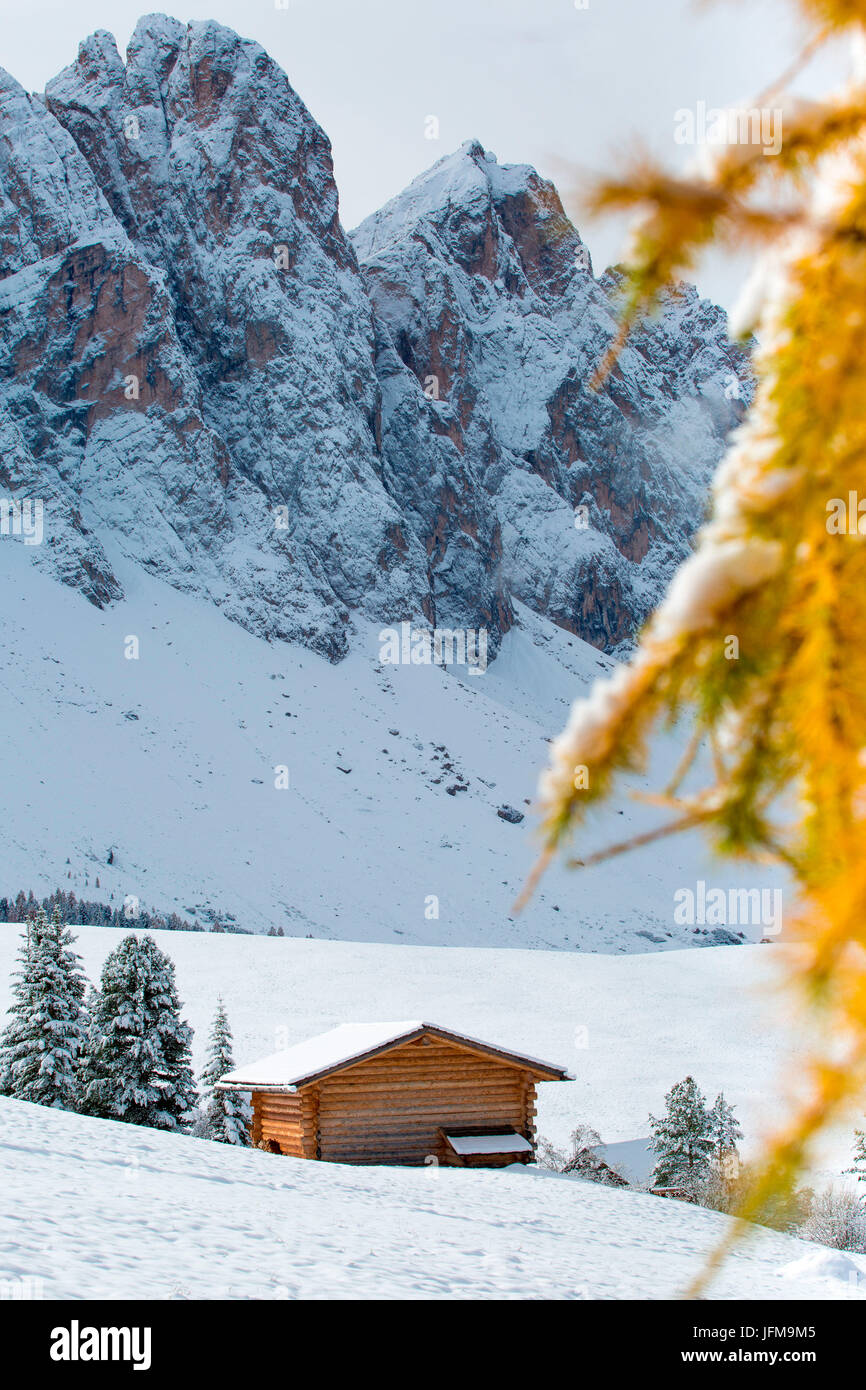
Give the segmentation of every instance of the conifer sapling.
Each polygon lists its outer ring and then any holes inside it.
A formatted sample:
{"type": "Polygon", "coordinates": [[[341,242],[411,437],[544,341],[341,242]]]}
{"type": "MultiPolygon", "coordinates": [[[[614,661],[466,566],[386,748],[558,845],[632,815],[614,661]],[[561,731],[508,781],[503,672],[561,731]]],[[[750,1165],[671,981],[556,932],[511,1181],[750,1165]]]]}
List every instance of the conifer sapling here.
{"type": "Polygon", "coordinates": [[[207,1060],[200,1077],[202,1099],[192,1132],[195,1136],[233,1145],[246,1146],[250,1144],[246,1105],[237,1093],[216,1089],[216,1083],[234,1068],[232,1036],[223,1000],[219,998],[209,1040],[207,1060]]]}

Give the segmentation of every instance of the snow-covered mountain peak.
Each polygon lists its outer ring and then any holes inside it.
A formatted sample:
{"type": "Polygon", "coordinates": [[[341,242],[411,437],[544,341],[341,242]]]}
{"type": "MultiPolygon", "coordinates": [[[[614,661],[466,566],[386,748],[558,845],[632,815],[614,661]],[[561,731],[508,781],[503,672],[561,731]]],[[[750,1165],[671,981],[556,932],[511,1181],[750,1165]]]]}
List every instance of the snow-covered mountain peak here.
{"type": "Polygon", "coordinates": [[[121,588],[105,557],[113,544],[138,565],[203,598],[261,637],[300,641],[336,659],[349,651],[352,627],[366,619],[487,630],[491,658],[512,622],[515,600],[609,651],[629,641],[700,521],[707,478],[741,409],[724,384],[746,370],[743,354],[726,342],[722,312],[686,296],[634,341],[605,392],[593,395],[586,385],[616,326],[611,284],[594,281],[588,256],[552,185],[527,166],[500,164],[473,139],[435,165],[348,238],[340,224],[329,142],[282,72],[259,45],[212,21],[191,23],[148,14],[139,22],[122,61],[111,34],[97,30],[37,100],[9,82],[0,106],[0,309],[6,310],[1,350],[0,428],[7,446],[1,482],[13,495],[28,493],[46,503],[46,544],[32,557],[97,604],[113,603],[121,588]]]}
{"type": "Polygon", "coordinates": [[[529,286],[542,297],[559,298],[574,280],[585,283],[592,270],[589,253],[565,213],[555,188],[530,166],[502,164],[476,140],[470,140],[420,175],[401,193],[358,227],[352,235],[361,260],[367,262],[401,241],[431,237],[450,254],[468,275],[480,275],[521,298],[529,286]]]}
{"type": "MultiPolygon", "coordinates": [[[[321,657],[344,663],[307,733],[301,866],[327,841],[332,864],[403,863],[407,877],[383,915],[379,885],[308,881],[302,897],[253,866],[256,852],[235,833],[239,817],[273,847],[273,873],[282,873],[284,824],[262,792],[276,765],[301,765],[270,705],[255,723],[242,688],[227,726],[227,676],[206,698],[213,747],[233,750],[231,783],[209,767],[197,842],[210,845],[197,867],[178,864],[161,843],[167,804],[182,821],[208,750],[187,730],[178,785],[154,764],[143,718],[118,724],[147,812],[127,828],[115,892],[152,869],[153,907],[222,906],[260,927],[277,905],[312,930],[447,934],[414,919],[417,863],[450,861],[453,843],[472,841],[489,869],[447,932],[541,942],[558,919],[558,901],[511,925],[513,847],[548,737],[558,729],[577,682],[629,643],[701,524],[708,481],[748,390],[748,358],[726,338],[724,313],[686,289],[637,332],[603,391],[588,384],[616,328],[616,273],[598,279],[553,186],[528,166],[501,164],[475,140],[448,155],[349,237],[340,224],[329,140],[265,50],[216,23],[141,19],[122,60],[110,33],[95,32],[39,99],[10,79],[0,87],[0,497],[43,503],[44,535],[32,546],[0,535],[0,560],[14,566],[15,603],[40,596],[42,659],[55,668],[63,629],[69,629],[120,702],[132,671],[156,672],[157,662],[114,666],[120,638],[155,629],[145,594],[167,584],[179,618],[163,657],[185,654],[187,679],[207,638],[261,677],[260,701],[280,669],[303,686],[321,657]],[[381,666],[380,630],[403,624],[485,634],[489,667],[482,687],[445,673],[423,672],[381,666]],[[493,723],[501,756],[500,705],[515,714],[520,769],[505,791],[491,746],[469,791],[461,772],[486,745],[476,723],[493,723]],[[321,801],[321,749],[343,704],[345,716],[321,801]],[[412,742],[394,768],[392,744],[412,711],[412,742]],[[365,693],[367,726],[358,731],[359,692],[365,693]],[[572,649],[587,671],[570,672],[572,649]]],[[[48,818],[37,793],[14,810],[16,874],[29,862],[49,889],[70,852],[97,864],[125,790],[126,764],[107,752],[96,786],[122,779],[104,807],[97,791],[48,818]]],[[[58,727],[63,747],[83,735],[62,678],[30,731],[44,753],[43,723],[58,727]]],[[[115,749],[114,717],[81,671],[73,685],[98,720],[85,746],[115,749]]],[[[614,894],[581,938],[608,945],[632,934],[614,894]]],[[[175,747],[175,710],[159,715],[159,748],[175,747]]],[[[73,766],[66,785],[84,786],[84,769],[73,766]]],[[[148,689],[139,710],[158,709],[148,689]]]]}

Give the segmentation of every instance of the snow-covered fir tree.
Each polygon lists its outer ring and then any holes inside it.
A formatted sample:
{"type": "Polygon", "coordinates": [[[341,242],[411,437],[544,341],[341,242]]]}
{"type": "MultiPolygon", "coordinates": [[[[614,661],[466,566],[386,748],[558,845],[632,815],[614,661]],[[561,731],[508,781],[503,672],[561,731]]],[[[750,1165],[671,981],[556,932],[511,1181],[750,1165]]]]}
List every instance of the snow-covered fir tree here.
{"type": "Polygon", "coordinates": [[[723,1093],[719,1093],[709,1113],[709,1132],[713,1145],[713,1157],[721,1176],[734,1176],[734,1172],[726,1170],[735,1167],[738,1156],[738,1143],[743,1137],[741,1128],[735,1116],[734,1107],[727,1103],[723,1093]]]}
{"type": "Polygon", "coordinates": [[[191,1029],[181,1018],[173,963],[149,936],[128,936],[105,959],[99,990],[92,1005],[92,1019],[84,1077],[84,1102],[88,1113],[161,1129],[182,1130],[188,1126],[197,1098],[190,1062],[191,1029]]]}
{"type": "Polygon", "coordinates": [[[684,1187],[695,1190],[710,1174],[710,1160],[714,1147],[706,1099],[691,1076],[687,1076],[684,1080],[676,1084],[666,1096],[666,1113],[662,1118],[648,1117],[652,1133],[649,1147],[658,1156],[652,1174],[653,1185],[659,1187],[684,1187]]]}
{"type": "Polygon", "coordinates": [[[79,1109],[79,1068],[87,1037],[86,1014],[83,1004],[86,985],[79,958],[72,948],[74,939],[56,907],[50,921],[41,907],[23,935],[10,1021],[0,1037],[0,1092],[18,1099],[65,1109],[79,1109]]]}
{"type": "Polygon", "coordinates": [[[200,1075],[201,1103],[192,1131],[195,1136],[233,1145],[246,1146],[250,1144],[247,1106],[238,1093],[216,1090],[216,1083],[223,1076],[234,1069],[234,1062],[231,1031],[223,1000],[219,997],[210,1036],[206,1063],[200,1075]]]}
{"type": "Polygon", "coordinates": [[[19,950],[19,968],[13,977],[13,1002],[8,1010],[9,1020],[0,1036],[0,1094],[14,1097],[16,1084],[24,1060],[28,1053],[26,1040],[30,1003],[36,987],[37,973],[36,947],[37,935],[47,921],[46,914],[41,909],[35,918],[24,918],[25,926],[19,950]]]}

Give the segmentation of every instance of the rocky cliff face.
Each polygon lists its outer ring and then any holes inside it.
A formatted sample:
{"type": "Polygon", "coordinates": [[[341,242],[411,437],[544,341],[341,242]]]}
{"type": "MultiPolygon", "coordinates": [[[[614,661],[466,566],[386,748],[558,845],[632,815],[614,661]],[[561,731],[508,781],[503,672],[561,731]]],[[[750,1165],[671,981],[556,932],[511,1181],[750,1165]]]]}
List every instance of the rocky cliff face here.
{"type": "Polygon", "coordinates": [[[593,278],[588,256],[551,186],[526,167],[501,166],[475,142],[435,166],[348,238],[341,227],[328,140],[262,48],[211,22],[188,25],[151,15],[139,23],[123,63],[109,34],[95,33],[39,99],[4,74],[0,83],[0,491],[45,502],[45,543],[32,554],[101,607],[121,594],[110,558],[116,547],[178,588],[205,595],[245,627],[268,638],[297,640],[337,658],[346,650],[353,612],[388,623],[411,617],[445,626],[488,627],[492,653],[513,619],[512,596],[608,651],[625,642],[651,605],[700,521],[708,476],[742,407],[729,383],[747,376],[743,354],[726,340],[724,315],[687,288],[633,339],[607,388],[593,395],[587,383],[615,327],[616,276],[593,278]]]}
{"type": "MultiPolygon", "coordinates": [[[[588,254],[552,186],[526,166],[502,166],[476,142],[469,143],[416,180],[405,192],[365,222],[353,235],[372,302],[389,340],[419,382],[432,382],[438,395],[431,412],[474,472],[501,535],[501,572],[506,591],[595,644],[610,650],[626,640],[657,598],[702,517],[709,478],[749,388],[744,353],[727,340],[725,315],[687,286],[662,304],[660,315],[633,337],[605,389],[595,394],[588,384],[616,329],[617,274],[594,279],[588,254]]],[[[412,474],[406,458],[398,475],[412,474]]]]}

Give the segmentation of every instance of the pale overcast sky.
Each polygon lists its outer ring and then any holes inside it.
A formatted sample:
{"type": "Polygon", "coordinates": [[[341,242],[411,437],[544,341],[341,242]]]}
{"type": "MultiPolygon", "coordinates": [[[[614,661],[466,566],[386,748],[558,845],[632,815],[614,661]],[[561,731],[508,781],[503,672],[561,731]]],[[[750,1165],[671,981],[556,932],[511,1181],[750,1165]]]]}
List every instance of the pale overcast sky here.
{"type": "MultiPolygon", "coordinates": [[[[350,228],[403,187],[424,168],[468,138],[476,137],[503,162],[528,162],[561,185],[563,162],[594,171],[611,167],[640,141],[678,166],[690,151],[674,143],[674,114],[678,109],[746,103],[785,68],[799,46],[791,0],[587,0],[497,0],[288,0],[288,8],[276,8],[283,0],[185,0],[166,9],[181,20],[213,18],[260,42],[279,63],[332,142],[344,224],[350,228]],[[425,121],[431,115],[439,119],[439,140],[425,139],[425,121]]],[[[112,31],[122,54],[139,15],[149,11],[139,0],[0,0],[0,61],[28,90],[41,90],[52,75],[75,58],[79,40],[97,28],[112,31]]],[[[570,206],[599,271],[621,254],[622,229],[607,222],[590,225],[570,206]]],[[[744,268],[714,260],[699,275],[701,291],[729,304],[744,268]]],[[[838,72],[839,56],[817,58],[797,85],[806,94],[819,93],[838,72]]]]}

